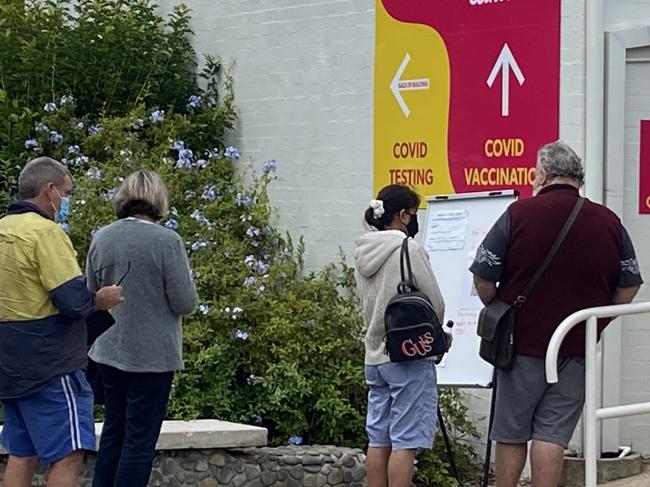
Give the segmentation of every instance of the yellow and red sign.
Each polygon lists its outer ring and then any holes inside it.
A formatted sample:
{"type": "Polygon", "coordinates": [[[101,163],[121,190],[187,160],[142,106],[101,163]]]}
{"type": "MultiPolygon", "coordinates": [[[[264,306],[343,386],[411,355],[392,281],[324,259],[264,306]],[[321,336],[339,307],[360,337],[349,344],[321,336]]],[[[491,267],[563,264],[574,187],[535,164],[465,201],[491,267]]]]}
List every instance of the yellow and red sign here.
{"type": "Polygon", "coordinates": [[[376,30],[374,96],[374,131],[375,191],[390,183],[407,183],[424,195],[517,188],[523,196],[530,195],[537,150],[542,144],[558,139],[559,112],[560,0],[507,0],[486,2],[481,0],[442,0],[423,2],[416,0],[376,0],[376,30]]]}
{"type": "Polygon", "coordinates": [[[640,139],[639,177],[639,214],[650,214],[650,120],[641,120],[640,139]]]}

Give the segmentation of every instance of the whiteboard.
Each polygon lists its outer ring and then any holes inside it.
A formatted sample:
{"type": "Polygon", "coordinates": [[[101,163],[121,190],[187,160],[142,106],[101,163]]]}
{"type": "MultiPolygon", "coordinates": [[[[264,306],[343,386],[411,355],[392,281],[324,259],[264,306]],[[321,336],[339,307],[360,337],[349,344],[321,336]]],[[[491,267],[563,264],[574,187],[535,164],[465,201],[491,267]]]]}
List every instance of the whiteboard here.
{"type": "Polygon", "coordinates": [[[452,333],[454,338],[452,347],[437,368],[439,385],[470,387],[490,387],[494,368],[478,355],[480,340],[476,333],[477,318],[482,305],[473,286],[473,276],[468,269],[479,245],[496,220],[517,197],[515,190],[502,191],[481,192],[426,197],[427,205],[422,244],[427,251],[431,265],[445,301],[445,323],[449,320],[455,321],[452,333]]]}

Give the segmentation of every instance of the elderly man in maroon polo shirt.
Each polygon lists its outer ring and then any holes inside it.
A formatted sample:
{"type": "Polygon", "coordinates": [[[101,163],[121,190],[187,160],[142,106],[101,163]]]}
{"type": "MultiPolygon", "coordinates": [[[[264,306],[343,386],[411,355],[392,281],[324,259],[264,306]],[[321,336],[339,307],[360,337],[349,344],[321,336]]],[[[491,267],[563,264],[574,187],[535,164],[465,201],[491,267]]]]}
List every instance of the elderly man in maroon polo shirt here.
{"type": "MultiPolygon", "coordinates": [[[[496,441],[496,487],[516,487],[526,459],[528,441],[532,440],[531,457],[533,487],[556,487],[560,478],[564,452],[581,414],[584,400],[584,327],[577,327],[567,336],[560,351],[559,383],[551,385],[546,383],[544,358],[551,336],[561,321],[575,311],[588,307],[628,303],[634,298],[642,281],[633,245],[619,218],[605,206],[585,200],[576,220],[553,259],[529,295],[525,305],[515,314],[515,354],[512,370],[497,369],[495,414],[491,438],[496,441]]],[[[470,268],[480,298],[486,305],[496,298],[511,303],[522,291],[543,260],[575,205],[584,176],[581,160],[567,144],[557,140],[539,149],[533,190],[535,197],[513,203],[497,221],[478,248],[475,260],[470,268]]],[[[601,322],[599,334],[607,323],[601,322]]]]}

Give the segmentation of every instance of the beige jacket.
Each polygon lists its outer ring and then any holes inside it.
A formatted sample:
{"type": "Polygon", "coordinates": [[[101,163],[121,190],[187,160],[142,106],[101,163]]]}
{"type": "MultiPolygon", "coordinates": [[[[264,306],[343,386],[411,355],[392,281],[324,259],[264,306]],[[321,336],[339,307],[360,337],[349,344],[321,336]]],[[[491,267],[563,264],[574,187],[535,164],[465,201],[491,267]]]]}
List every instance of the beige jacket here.
{"type": "MultiPolygon", "coordinates": [[[[403,232],[396,230],[367,232],[356,241],[355,262],[356,291],[362,305],[365,325],[365,365],[377,365],[390,361],[384,350],[383,340],[385,332],[384,315],[388,301],[397,293],[397,287],[400,281],[400,247],[405,236],[403,232]]],[[[439,320],[442,324],[444,316],[444,302],[426,252],[426,250],[412,238],[409,242],[409,252],[415,283],[419,290],[429,297],[439,320]]]]}

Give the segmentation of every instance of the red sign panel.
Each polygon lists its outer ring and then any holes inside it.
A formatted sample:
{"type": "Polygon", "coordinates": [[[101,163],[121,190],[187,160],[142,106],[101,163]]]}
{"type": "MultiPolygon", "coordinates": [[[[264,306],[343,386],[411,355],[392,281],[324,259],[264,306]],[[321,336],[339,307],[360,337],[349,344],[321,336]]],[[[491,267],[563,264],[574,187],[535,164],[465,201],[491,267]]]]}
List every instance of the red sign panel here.
{"type": "Polygon", "coordinates": [[[640,139],[639,175],[639,214],[650,214],[650,120],[641,120],[640,139]]]}
{"type": "MultiPolygon", "coordinates": [[[[392,21],[430,28],[443,44],[446,51],[445,59],[432,52],[428,62],[436,64],[434,71],[449,73],[448,81],[437,81],[431,76],[431,86],[408,87],[397,84],[391,88],[404,113],[397,111],[392,115],[393,123],[399,123],[400,117],[405,117],[404,123],[417,120],[418,100],[424,100],[423,90],[437,91],[436,98],[447,119],[445,126],[446,150],[439,151],[446,156],[443,174],[438,165],[440,161],[430,161],[433,172],[429,193],[445,188],[457,193],[461,192],[516,188],[525,196],[530,196],[537,150],[544,144],[556,140],[559,132],[560,30],[561,0],[430,0],[377,0],[392,21]]],[[[387,47],[382,44],[383,24],[378,24],[376,72],[381,72],[382,54],[401,46],[403,51],[395,54],[397,63],[405,56],[405,62],[394,66],[396,80],[421,78],[426,69],[415,70],[419,62],[427,62],[417,58],[418,31],[411,38],[406,30],[387,47]]],[[[395,103],[387,87],[375,85],[375,97],[384,96],[388,103],[395,103]]],[[[434,147],[437,136],[432,132],[429,145],[434,147]]],[[[393,155],[395,167],[405,159],[393,155]]],[[[391,157],[376,152],[376,158],[391,157]]],[[[432,121],[431,130],[440,130],[432,121]]]]}

